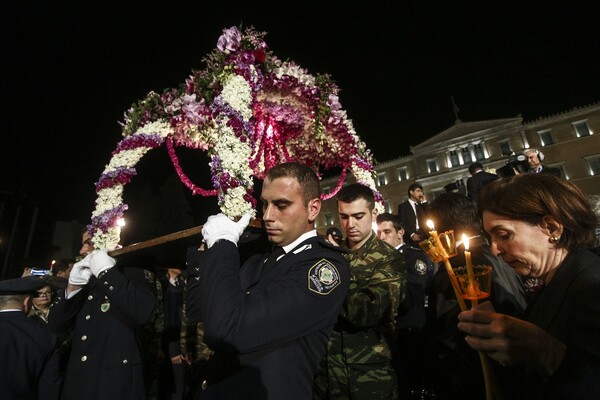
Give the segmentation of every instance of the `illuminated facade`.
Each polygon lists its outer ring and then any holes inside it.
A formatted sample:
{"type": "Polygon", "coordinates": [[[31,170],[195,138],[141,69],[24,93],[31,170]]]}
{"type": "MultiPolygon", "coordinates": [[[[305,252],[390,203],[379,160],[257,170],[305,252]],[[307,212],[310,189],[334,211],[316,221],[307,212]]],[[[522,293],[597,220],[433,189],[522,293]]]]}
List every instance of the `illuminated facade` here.
{"type": "MultiPolygon", "coordinates": [[[[386,211],[396,213],[399,204],[407,199],[407,189],[411,183],[418,182],[423,186],[427,199],[431,200],[445,191],[444,187],[453,186],[458,190],[464,192],[469,173],[468,166],[476,160],[492,172],[506,165],[510,153],[519,154],[529,148],[536,148],[544,154],[544,164],[559,169],[564,177],[579,186],[587,195],[600,194],[600,103],[574,109],[558,114],[524,122],[522,117],[472,122],[457,121],[454,125],[420,144],[409,147],[412,154],[381,163],[376,166],[378,188],[384,196],[386,211]]],[[[316,222],[318,231],[322,233],[330,226],[338,224],[336,201],[332,199],[325,202],[320,215],[316,222]]],[[[332,178],[322,181],[323,191],[335,186],[338,178],[332,178]]]]}

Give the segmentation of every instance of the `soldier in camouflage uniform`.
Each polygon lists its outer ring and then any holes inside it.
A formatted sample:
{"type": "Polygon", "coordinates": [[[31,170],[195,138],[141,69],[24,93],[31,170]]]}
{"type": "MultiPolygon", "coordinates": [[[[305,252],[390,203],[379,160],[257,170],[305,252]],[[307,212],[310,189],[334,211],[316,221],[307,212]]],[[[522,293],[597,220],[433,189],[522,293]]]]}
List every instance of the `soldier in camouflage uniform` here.
{"type": "Polygon", "coordinates": [[[315,380],[314,399],[398,399],[397,377],[392,364],[392,353],[395,317],[399,305],[404,297],[406,280],[406,266],[400,254],[392,247],[377,237],[372,228],[377,213],[374,207],[374,195],[368,187],[357,184],[353,184],[342,189],[337,196],[340,221],[346,237],[344,244],[348,249],[347,257],[351,266],[351,278],[349,291],[329,342],[328,351],[315,380]]]}

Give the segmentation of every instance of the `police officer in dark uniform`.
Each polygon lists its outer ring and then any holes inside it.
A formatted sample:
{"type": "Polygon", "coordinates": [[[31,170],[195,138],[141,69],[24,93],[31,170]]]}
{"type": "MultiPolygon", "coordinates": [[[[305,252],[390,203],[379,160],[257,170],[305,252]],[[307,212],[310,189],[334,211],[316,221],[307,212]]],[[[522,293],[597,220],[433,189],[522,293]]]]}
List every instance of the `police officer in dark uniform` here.
{"type": "Polygon", "coordinates": [[[156,291],[154,289],[154,276],[151,272],[138,268],[128,268],[123,272],[115,267],[116,261],[107,255],[105,251],[94,251],[88,232],[83,234],[83,245],[80,253],[87,256],[73,266],[66,289],[60,291],[56,302],[51,306],[49,314],[49,326],[55,333],[63,333],[73,328],[72,349],[65,377],[63,399],[145,399],[144,370],[139,342],[139,335],[142,325],[153,319],[157,305],[156,291]]]}
{"type": "Polygon", "coordinates": [[[270,242],[276,245],[270,255],[251,256],[241,267],[236,244],[250,217],[245,215],[237,224],[222,214],[209,218],[202,231],[207,248],[200,256],[198,265],[191,268],[188,279],[187,316],[190,320],[204,321],[206,342],[215,353],[209,361],[207,378],[199,392],[200,398],[221,399],[269,399],[304,400],[312,398],[313,378],[326,350],[327,342],[347,292],[349,281],[349,267],[340,250],[319,237],[313,225],[321,206],[318,178],[312,169],[299,163],[284,163],[269,170],[263,184],[262,195],[264,224],[270,242]]]}
{"type": "Polygon", "coordinates": [[[0,281],[0,399],[58,399],[60,395],[60,377],[56,338],[43,326],[38,322],[26,316],[31,308],[31,300],[46,283],[38,277],[33,276],[23,278],[0,281]]]}
{"type": "Polygon", "coordinates": [[[402,240],[405,232],[399,216],[388,213],[377,215],[378,233],[379,238],[396,248],[404,256],[407,267],[407,294],[399,308],[396,329],[399,344],[397,366],[399,370],[399,387],[415,391],[422,391],[428,385],[426,373],[429,356],[428,352],[429,334],[424,330],[427,320],[428,295],[434,274],[434,265],[423,250],[407,244],[402,240]]]}

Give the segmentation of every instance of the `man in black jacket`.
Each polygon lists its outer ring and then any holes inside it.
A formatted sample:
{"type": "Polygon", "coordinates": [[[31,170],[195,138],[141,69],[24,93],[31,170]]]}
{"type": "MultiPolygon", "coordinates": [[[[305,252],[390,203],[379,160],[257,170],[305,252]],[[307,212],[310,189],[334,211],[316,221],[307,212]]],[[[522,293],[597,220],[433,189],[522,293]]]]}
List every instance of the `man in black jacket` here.
{"type": "Polygon", "coordinates": [[[484,171],[482,163],[476,162],[469,165],[469,172],[471,176],[467,181],[467,196],[476,202],[479,190],[494,180],[498,179],[497,175],[484,171]]]}
{"type": "Polygon", "coordinates": [[[199,398],[220,399],[294,399],[303,400],[312,398],[313,379],[319,364],[325,353],[328,340],[349,286],[349,267],[340,250],[319,237],[313,225],[321,206],[319,182],[315,173],[307,166],[296,163],[284,163],[269,169],[264,181],[261,197],[263,204],[263,219],[269,241],[275,245],[272,254],[252,256],[240,267],[237,245],[240,235],[250,219],[247,214],[237,224],[222,214],[209,217],[202,231],[207,249],[199,257],[198,265],[190,266],[186,310],[189,320],[204,321],[206,342],[215,353],[209,361],[206,381],[202,385],[199,398]]]}
{"type": "Polygon", "coordinates": [[[401,203],[398,209],[398,215],[405,229],[404,238],[404,242],[413,246],[418,247],[418,242],[428,238],[428,229],[426,225],[426,217],[428,205],[426,201],[422,185],[418,183],[412,183],[408,189],[408,198],[405,202],[401,203]]]}
{"type": "Polygon", "coordinates": [[[5,280],[0,283],[0,399],[49,399],[58,400],[60,393],[60,377],[56,338],[46,328],[36,321],[27,317],[31,307],[31,300],[38,290],[42,288],[46,283],[35,275],[22,278],[5,280]]]}

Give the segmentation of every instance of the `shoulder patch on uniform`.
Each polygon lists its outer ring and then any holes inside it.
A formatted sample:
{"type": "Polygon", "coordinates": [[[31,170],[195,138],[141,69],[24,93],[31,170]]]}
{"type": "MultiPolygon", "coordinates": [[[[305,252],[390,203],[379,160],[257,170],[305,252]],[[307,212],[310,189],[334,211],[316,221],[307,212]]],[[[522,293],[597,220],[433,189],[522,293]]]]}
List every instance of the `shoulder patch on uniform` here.
{"type": "Polygon", "coordinates": [[[327,295],[333,291],[340,283],[340,276],[338,271],[334,264],[325,259],[321,259],[310,268],[308,272],[308,289],[313,292],[323,295],[327,295]]]}
{"type": "Polygon", "coordinates": [[[427,264],[421,260],[419,258],[415,263],[415,271],[420,275],[425,275],[427,272],[427,264]]]}

